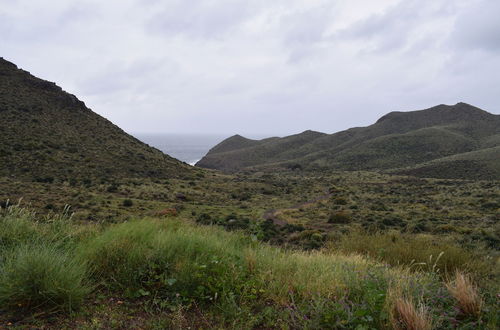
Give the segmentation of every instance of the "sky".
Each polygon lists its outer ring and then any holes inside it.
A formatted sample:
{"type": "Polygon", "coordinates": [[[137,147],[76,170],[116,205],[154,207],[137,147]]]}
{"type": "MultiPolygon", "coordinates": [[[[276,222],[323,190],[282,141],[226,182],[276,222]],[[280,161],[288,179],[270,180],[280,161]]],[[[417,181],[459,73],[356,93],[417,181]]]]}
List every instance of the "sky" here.
{"type": "Polygon", "coordinates": [[[284,135],[298,133],[308,129],[331,133],[351,127],[370,125],[387,112],[423,109],[439,104],[469,103],[496,114],[500,112],[500,0],[135,0],[0,0],[0,56],[41,78],[52,81],[85,102],[89,108],[131,133],[181,133],[263,135],[284,135]]]}

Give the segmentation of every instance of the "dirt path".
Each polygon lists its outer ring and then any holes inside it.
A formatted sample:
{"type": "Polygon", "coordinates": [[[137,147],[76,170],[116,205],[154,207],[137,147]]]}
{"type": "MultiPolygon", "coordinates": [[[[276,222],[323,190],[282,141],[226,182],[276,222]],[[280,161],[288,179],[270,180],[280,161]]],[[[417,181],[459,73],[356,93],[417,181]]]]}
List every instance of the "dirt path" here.
{"type": "Polygon", "coordinates": [[[265,220],[272,220],[275,225],[283,226],[287,224],[287,222],[278,218],[278,214],[284,211],[294,210],[310,206],[318,202],[329,199],[332,195],[332,193],[328,192],[311,200],[297,204],[293,206],[288,208],[276,209],[270,209],[264,212],[262,216],[265,220]]]}

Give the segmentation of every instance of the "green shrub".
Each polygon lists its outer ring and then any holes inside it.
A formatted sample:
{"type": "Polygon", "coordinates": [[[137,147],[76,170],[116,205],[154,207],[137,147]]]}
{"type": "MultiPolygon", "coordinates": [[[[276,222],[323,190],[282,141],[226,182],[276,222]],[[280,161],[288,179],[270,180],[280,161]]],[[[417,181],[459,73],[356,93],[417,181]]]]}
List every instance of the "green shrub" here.
{"type": "Polygon", "coordinates": [[[126,207],[130,207],[133,206],[133,201],[129,199],[125,199],[124,201],[123,199],[122,205],[126,207]]]}
{"type": "Polygon", "coordinates": [[[196,222],[197,222],[204,225],[209,225],[213,223],[213,221],[211,215],[206,213],[202,213],[196,218],[196,222]]]}
{"type": "Polygon", "coordinates": [[[496,202],[486,202],[481,205],[481,208],[487,210],[489,209],[494,210],[500,208],[500,204],[496,202]]]}
{"type": "Polygon", "coordinates": [[[330,215],[329,220],[328,218],[328,223],[342,224],[346,224],[351,222],[351,217],[349,213],[345,211],[339,211],[330,215]]]}
{"type": "Polygon", "coordinates": [[[86,274],[86,265],[76,260],[68,254],[60,251],[49,245],[24,245],[4,254],[0,263],[0,305],[11,310],[23,309],[32,311],[37,310],[52,311],[70,311],[79,307],[90,290],[85,280],[86,274]]]}
{"type": "Polygon", "coordinates": [[[334,204],[339,205],[346,205],[348,204],[348,200],[344,197],[337,197],[333,200],[334,204]]]}

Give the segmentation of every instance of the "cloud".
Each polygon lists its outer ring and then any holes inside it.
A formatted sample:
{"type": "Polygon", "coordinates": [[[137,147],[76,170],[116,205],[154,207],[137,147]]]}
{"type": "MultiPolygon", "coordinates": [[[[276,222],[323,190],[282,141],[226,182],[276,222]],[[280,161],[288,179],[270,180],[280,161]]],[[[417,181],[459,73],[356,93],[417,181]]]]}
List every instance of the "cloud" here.
{"type": "Polygon", "coordinates": [[[188,37],[205,38],[215,38],[220,37],[226,34],[231,30],[243,24],[251,15],[255,13],[255,7],[251,5],[251,2],[242,1],[220,0],[208,0],[210,1],[198,0],[187,1],[179,0],[169,0],[167,1],[155,1],[149,3],[157,8],[154,13],[147,21],[146,26],[148,30],[154,33],[164,34],[168,36],[183,35],[188,37]]]}
{"type": "Polygon", "coordinates": [[[128,131],[137,132],[191,132],[289,134],[310,129],[332,132],[354,126],[368,125],[389,111],[425,108],[440,103],[467,101],[494,112],[500,110],[499,83],[498,25],[495,15],[499,10],[497,0],[334,0],[192,0],[83,0],[78,2],[30,0],[0,1],[0,55],[38,76],[53,81],[83,100],[92,108],[128,131]]]}
{"type": "Polygon", "coordinates": [[[338,33],[337,37],[347,40],[361,41],[364,44],[363,51],[379,52],[398,51],[406,49],[417,43],[421,40],[430,41],[432,35],[432,39],[446,38],[449,30],[446,26],[443,27],[441,23],[453,16],[456,6],[445,0],[428,1],[406,0],[388,7],[382,12],[374,14],[356,22],[338,33]]]}
{"type": "Polygon", "coordinates": [[[500,2],[495,0],[484,0],[482,1],[476,1],[465,7],[462,12],[458,15],[455,25],[451,40],[459,49],[466,50],[481,50],[491,52],[500,52],[500,20],[498,16],[500,12],[500,2]]]}

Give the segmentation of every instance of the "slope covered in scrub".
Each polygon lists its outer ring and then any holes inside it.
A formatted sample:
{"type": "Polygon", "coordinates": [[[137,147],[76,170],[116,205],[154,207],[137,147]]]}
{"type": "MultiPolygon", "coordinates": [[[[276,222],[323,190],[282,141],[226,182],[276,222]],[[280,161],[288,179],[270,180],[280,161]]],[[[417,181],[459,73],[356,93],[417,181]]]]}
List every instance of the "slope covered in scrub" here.
{"type": "MultiPolygon", "coordinates": [[[[302,168],[314,170],[322,169],[349,170],[385,170],[416,166],[438,159],[499,146],[500,117],[465,103],[459,103],[451,106],[440,105],[424,110],[405,112],[392,112],[382,117],[373,125],[366,127],[359,127],[332,134],[326,134],[308,131],[287,137],[266,139],[258,141],[245,139],[239,135],[237,142],[233,136],[210,150],[204,158],[198,162],[197,166],[217,169],[230,172],[244,169],[274,167],[302,168]],[[231,143],[230,149],[222,147],[231,143]]],[[[471,179],[500,179],[500,172],[496,166],[488,166],[489,172],[485,173],[482,163],[473,163],[455,162],[449,166],[451,170],[444,177],[442,171],[413,171],[417,176],[467,178],[467,173],[476,168],[481,175],[470,175],[471,179]]],[[[498,157],[495,162],[500,163],[498,157]]]]}
{"type": "Polygon", "coordinates": [[[12,63],[0,58],[0,140],[0,169],[2,175],[30,180],[50,182],[55,180],[66,181],[74,180],[109,179],[115,177],[150,177],[161,178],[174,177],[189,173],[190,169],[184,164],[141,142],[107,120],[89,109],[73,95],[65,92],[56,84],[32,76],[29,72],[19,69],[12,63]]]}

